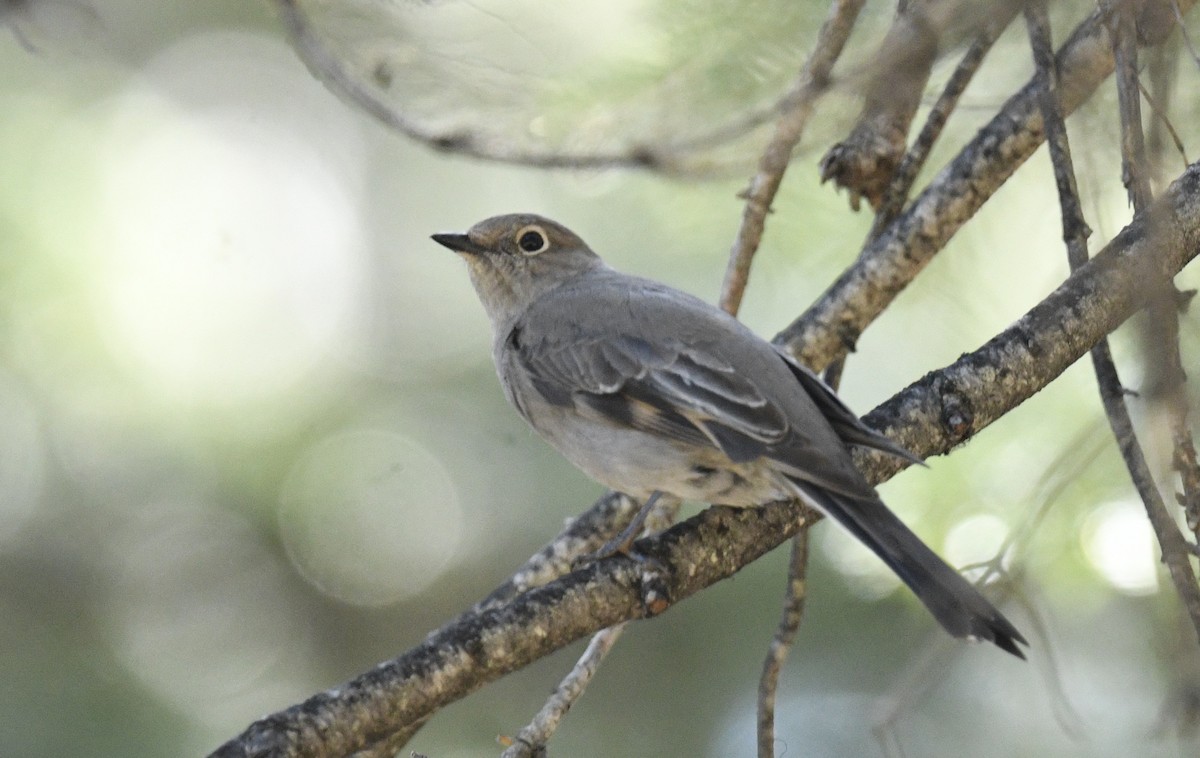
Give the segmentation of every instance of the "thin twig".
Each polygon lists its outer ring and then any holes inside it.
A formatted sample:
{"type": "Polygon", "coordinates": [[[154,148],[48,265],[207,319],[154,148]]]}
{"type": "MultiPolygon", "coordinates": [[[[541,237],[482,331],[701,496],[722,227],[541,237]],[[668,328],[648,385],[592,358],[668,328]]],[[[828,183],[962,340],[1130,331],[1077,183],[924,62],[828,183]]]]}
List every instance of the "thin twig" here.
{"type": "Polygon", "coordinates": [[[1171,0],[1171,4],[1174,15],[1183,40],[1191,56],[1199,68],[1200,66],[1200,57],[1188,31],[1179,4],[1177,0],[1171,0]]]}
{"type": "MultiPolygon", "coordinates": [[[[534,758],[545,754],[545,747],[574,703],[581,697],[599,669],[601,664],[622,636],[627,623],[621,623],[600,631],[593,636],[584,652],[568,674],[562,680],[530,723],[523,727],[506,750],[502,754],[501,758],[534,758]]],[[[660,497],[657,505],[647,518],[642,531],[643,536],[655,534],[670,527],[681,505],[678,499],[671,497],[660,497]]]]}
{"type": "Polygon", "coordinates": [[[1190,164],[1185,147],[1180,136],[1174,127],[1165,109],[1161,108],[1157,101],[1139,80],[1138,84],[1141,94],[1151,109],[1155,117],[1154,122],[1165,128],[1171,137],[1175,148],[1181,157],[1184,166],[1190,164]]]}
{"type": "Polygon", "coordinates": [[[1083,214],[1059,92],[1059,70],[1053,54],[1046,0],[1030,0],[1024,10],[1033,59],[1042,85],[1039,94],[1039,104],[1042,114],[1043,126],[1053,168],[1060,203],[1062,222],[1062,237],[1067,247],[1068,260],[1074,269],[1088,260],[1087,240],[1092,234],[1083,214]]]}
{"type": "Polygon", "coordinates": [[[565,715],[583,693],[609,652],[620,638],[628,622],[606,628],[594,635],[576,664],[551,695],[532,721],[523,728],[507,749],[501,754],[501,758],[528,758],[545,754],[545,746],[565,715]]]}
{"type": "Polygon", "coordinates": [[[819,32],[815,46],[799,76],[796,96],[779,119],[772,137],[760,159],[758,170],[745,194],[746,201],[742,222],[732,248],[719,302],[721,308],[732,314],[738,311],[745,290],[753,257],[760,244],[766,218],[795,148],[805,129],[816,99],[827,87],[832,69],[842,52],[865,0],[834,0],[828,15],[819,32]]]}
{"type": "Polygon", "coordinates": [[[792,539],[792,551],[789,563],[788,582],[781,618],[764,660],[758,691],[757,740],[759,758],[773,758],[775,742],[775,706],[779,676],[794,643],[803,615],[807,593],[806,577],[809,551],[809,528],[803,527],[792,539]]]}
{"type": "Polygon", "coordinates": [[[868,239],[876,238],[899,214],[908,198],[917,176],[924,165],[932,149],[960,98],[1004,28],[997,24],[987,24],[971,43],[934,104],[918,136],[902,159],[887,188],[881,205],[875,217],[868,239]]]}

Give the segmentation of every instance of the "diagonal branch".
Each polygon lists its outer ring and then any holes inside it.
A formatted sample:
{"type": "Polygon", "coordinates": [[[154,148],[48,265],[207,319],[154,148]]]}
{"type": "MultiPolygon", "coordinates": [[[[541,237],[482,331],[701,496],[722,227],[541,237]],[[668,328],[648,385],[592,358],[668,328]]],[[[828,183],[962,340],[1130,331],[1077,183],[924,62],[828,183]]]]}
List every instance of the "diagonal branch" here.
{"type": "MultiPolygon", "coordinates": [[[[216,758],[348,755],[430,715],[435,711],[498,678],[601,628],[648,615],[728,577],[794,534],[811,516],[796,503],[780,502],[753,509],[711,508],[657,536],[639,541],[638,552],[663,569],[657,573],[624,556],[603,560],[518,596],[500,607],[470,612],[409,651],[354,680],[259,721],[212,754],[216,758]]],[[[1144,304],[1147,276],[1173,276],[1200,253],[1200,164],[1193,164],[1146,213],[1139,214],[1107,247],[1013,325],[974,352],[910,386],[868,415],[867,421],[922,457],[948,452],[1044,387],[1144,304]]],[[[879,454],[863,452],[855,460],[871,482],[877,483],[895,474],[903,464],[879,454]]]]}
{"type": "Polygon", "coordinates": [[[908,199],[913,185],[954,109],[1005,26],[997,23],[989,23],[977,34],[953,72],[933,106],[919,134],[901,160],[883,194],[882,201],[873,221],[870,238],[877,237],[899,214],[908,199]]]}

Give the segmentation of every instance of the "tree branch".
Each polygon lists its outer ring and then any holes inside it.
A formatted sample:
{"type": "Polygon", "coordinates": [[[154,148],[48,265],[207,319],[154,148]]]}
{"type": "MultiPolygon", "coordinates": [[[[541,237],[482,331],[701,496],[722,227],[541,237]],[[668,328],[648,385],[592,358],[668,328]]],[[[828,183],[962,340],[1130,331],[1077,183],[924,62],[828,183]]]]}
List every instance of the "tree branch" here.
{"type": "MultiPolygon", "coordinates": [[[[1036,76],[1011,98],[993,119],[926,188],[896,222],[865,248],[856,263],[844,272],[818,300],[775,338],[776,343],[787,347],[800,361],[818,371],[853,347],[864,330],[923,269],[956,232],[1040,145],[1044,137],[1038,98],[1041,85],[1036,76]]],[[[1114,60],[1104,12],[1096,11],[1074,31],[1056,56],[1063,114],[1073,112],[1114,69],[1114,60]]],[[[1174,26],[1174,19],[1167,18],[1165,28],[1146,26],[1139,29],[1144,40],[1159,41],[1174,26]]],[[[1181,12],[1190,9],[1195,0],[1180,0],[1181,12]]]]}
{"type": "MultiPolygon", "coordinates": [[[[1132,480],[1143,502],[1173,583],[1200,641],[1200,590],[1191,562],[1191,551],[1179,531],[1163,500],[1135,431],[1125,400],[1125,393],[1105,340],[1092,352],[1106,412],[1132,480]]],[[[1122,177],[1136,213],[1149,209],[1152,196],[1150,174],[1142,126],[1133,7],[1125,2],[1113,7],[1113,33],[1121,130],[1122,177]]],[[[1149,304],[1147,334],[1151,355],[1157,358],[1154,368],[1176,389],[1182,385],[1175,289],[1168,277],[1152,278],[1153,294],[1149,304]]],[[[1177,461],[1183,460],[1184,448],[1195,452],[1186,422],[1185,403],[1173,416],[1172,425],[1177,461]]]]}
{"type": "Polygon", "coordinates": [[[962,94],[972,79],[1003,29],[999,24],[988,24],[975,38],[962,58],[934,104],[920,132],[892,175],[884,193],[873,223],[870,238],[875,238],[894,221],[907,201],[913,185],[962,94]]]}
{"type": "Polygon", "coordinates": [[[939,55],[965,39],[999,33],[1014,17],[1021,4],[1007,0],[981,5],[960,0],[909,0],[900,3],[892,24],[881,43],[866,84],[862,112],[848,135],[829,150],[819,163],[822,183],[833,178],[838,187],[848,189],[851,209],[858,210],[863,196],[877,212],[905,148],[911,123],[918,109],[934,64],[939,55]]]}
{"type": "MultiPolygon", "coordinates": [[[[470,612],[404,654],[343,685],[259,721],[212,754],[217,758],[347,755],[376,742],[498,678],[595,631],[626,620],[647,617],[732,574],[796,533],[813,515],[797,503],[782,502],[755,509],[712,508],[660,534],[637,542],[638,552],[650,559],[644,564],[619,556],[594,563],[546,585],[520,594],[500,607],[470,612]]],[[[1144,304],[1146,275],[1173,276],[1200,252],[1200,164],[1193,164],[1146,213],[1138,215],[1106,248],[1012,326],[950,366],[927,375],[869,414],[866,421],[921,456],[947,452],[1040,390],[1144,304]]],[[[856,461],[870,481],[877,483],[893,475],[904,464],[882,455],[857,450],[856,461]]]]}

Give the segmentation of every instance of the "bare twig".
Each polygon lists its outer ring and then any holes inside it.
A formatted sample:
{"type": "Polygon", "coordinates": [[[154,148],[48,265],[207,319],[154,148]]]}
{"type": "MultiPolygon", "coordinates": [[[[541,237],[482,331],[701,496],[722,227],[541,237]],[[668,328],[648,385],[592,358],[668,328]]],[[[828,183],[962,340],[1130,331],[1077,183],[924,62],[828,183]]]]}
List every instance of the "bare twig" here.
{"type": "MultiPolygon", "coordinates": [[[[1006,103],[999,113],[928,186],[883,234],[866,246],[861,256],[818,300],[774,339],[811,368],[820,370],[846,351],[852,350],[862,332],[924,268],[953,235],[1040,145],[1043,133],[1039,102],[1040,82],[1036,78],[1006,103]]],[[[1104,13],[1098,10],[1080,24],[1059,50],[1057,57],[1063,113],[1070,113],[1113,71],[1114,61],[1104,13]]],[[[1194,0],[1180,0],[1180,11],[1191,9],[1194,0]]],[[[1150,36],[1160,30],[1144,30],[1150,36]]]]}
{"type": "Polygon", "coordinates": [[[528,758],[544,754],[544,747],[567,712],[581,695],[597,671],[601,663],[620,638],[627,624],[621,623],[596,633],[568,676],[558,686],[530,724],[524,727],[512,743],[502,754],[501,758],[528,758]]]}
{"type": "MultiPolygon", "coordinates": [[[[1180,133],[1175,131],[1175,126],[1166,112],[1166,108],[1160,107],[1157,99],[1152,96],[1139,79],[1137,88],[1141,90],[1141,96],[1145,98],[1147,104],[1154,114],[1154,124],[1160,125],[1153,131],[1165,130],[1171,137],[1171,142],[1175,144],[1175,149],[1183,160],[1183,166],[1189,165],[1187,148],[1184,148],[1180,133]]],[[[1147,138],[1147,146],[1154,143],[1162,143],[1162,138],[1158,137],[1153,139],[1147,138]]]]}
{"type": "Polygon", "coordinates": [[[1050,29],[1045,0],[1031,0],[1025,7],[1024,13],[1038,78],[1043,84],[1039,92],[1039,106],[1042,113],[1043,125],[1054,172],[1061,210],[1063,236],[1071,267],[1078,267],[1088,259],[1087,240],[1092,233],[1083,215],[1059,93],[1059,71],[1052,51],[1050,29]]]}
{"type": "Polygon", "coordinates": [[[775,733],[774,726],[775,704],[779,677],[790,651],[802,620],[807,592],[806,576],[808,563],[809,529],[804,526],[792,540],[792,550],[788,574],[788,582],[781,619],[764,660],[758,691],[757,742],[759,758],[773,758],[774,754],[775,733]]]}
{"type": "Polygon", "coordinates": [[[816,99],[827,87],[832,69],[843,50],[865,0],[834,0],[828,15],[819,32],[815,46],[800,74],[795,89],[796,94],[778,120],[775,130],[760,159],[758,170],[745,193],[746,202],[741,225],[732,248],[719,303],[720,307],[733,315],[738,311],[747,282],[753,257],[760,244],[766,218],[795,148],[805,129],[816,99]]]}
{"type": "Polygon", "coordinates": [[[884,194],[882,203],[875,217],[869,239],[877,237],[899,214],[908,198],[915,180],[960,98],[977,71],[1004,27],[998,24],[988,24],[973,40],[932,107],[921,131],[899,164],[884,194]]]}
{"type": "MultiPolygon", "coordinates": [[[[343,685],[259,721],[212,754],[221,758],[257,756],[341,756],[379,741],[507,673],[598,630],[649,613],[643,565],[619,556],[590,564],[546,586],[524,592],[502,606],[467,614],[404,654],[343,685]]],[[[976,351],[916,382],[867,416],[865,421],[922,457],[947,452],[1041,389],[1144,304],[1146,271],[1170,277],[1200,253],[1200,165],[1192,165],[1145,214],[1140,215],[1102,251],[1017,322],[976,351]]],[[[782,502],[748,510],[711,508],[657,536],[637,542],[637,550],[664,567],[652,589],[669,606],[732,574],[794,534],[811,514],[796,503],[782,502]]],[[[894,474],[902,465],[883,455],[861,452],[854,459],[870,482],[877,483],[894,474]]]]}
{"type": "MultiPolygon", "coordinates": [[[[600,665],[622,636],[626,623],[621,623],[600,631],[594,635],[579,660],[551,695],[530,723],[526,725],[503,753],[501,758],[533,758],[544,754],[546,745],[572,706],[582,695],[599,669],[600,665]]],[[[642,531],[643,537],[668,529],[675,517],[681,504],[678,499],[670,497],[660,497],[657,505],[647,518],[642,531]]]]}

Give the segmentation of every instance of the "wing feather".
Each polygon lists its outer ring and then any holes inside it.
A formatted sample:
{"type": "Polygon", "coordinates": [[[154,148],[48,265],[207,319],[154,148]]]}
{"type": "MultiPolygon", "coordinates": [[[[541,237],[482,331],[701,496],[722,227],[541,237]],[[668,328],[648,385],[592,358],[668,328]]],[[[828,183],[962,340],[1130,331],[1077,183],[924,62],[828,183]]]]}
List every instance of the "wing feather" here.
{"type": "Polygon", "coordinates": [[[517,348],[522,365],[545,400],[558,405],[575,401],[615,422],[693,443],[708,443],[721,448],[735,460],[750,460],[766,453],[766,447],[785,438],[790,428],[784,411],[768,400],[750,378],[741,375],[724,359],[673,338],[655,346],[636,336],[620,334],[607,338],[531,342],[525,338],[517,348]]]}

